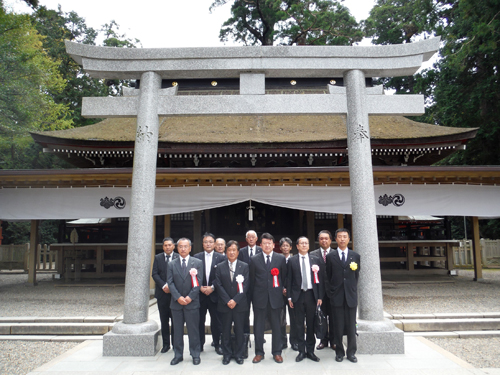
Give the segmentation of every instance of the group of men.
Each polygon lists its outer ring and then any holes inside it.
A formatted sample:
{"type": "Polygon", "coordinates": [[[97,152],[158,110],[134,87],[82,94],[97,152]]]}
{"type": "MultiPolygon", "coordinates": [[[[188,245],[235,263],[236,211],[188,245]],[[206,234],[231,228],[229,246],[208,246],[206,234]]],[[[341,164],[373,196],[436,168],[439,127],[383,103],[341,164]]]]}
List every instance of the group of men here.
{"type": "Polygon", "coordinates": [[[247,347],[246,341],[250,334],[250,306],[253,308],[254,322],[255,356],[251,362],[258,363],[264,359],[264,332],[268,323],[272,331],[271,353],[275,362],[283,363],[282,350],[288,348],[285,313],[287,308],[290,321],[290,346],[298,352],[296,362],[308,358],[316,362],[320,360],[313,351],[329,347],[334,348],[336,361],[341,362],[345,356],[352,362],[356,362],[356,330],[357,284],[360,268],[360,255],[347,248],[350,238],[348,230],[341,228],[336,231],[335,237],[338,247],[331,250],[332,236],[326,229],[320,232],[318,238],[320,248],[309,253],[309,240],[305,237],[299,237],[296,242],[298,254],[291,256],[292,242],[287,236],[278,241],[281,253],[275,251],[275,238],[269,233],[262,233],[260,246],[257,246],[258,237],[254,230],[246,233],[247,246],[240,249],[236,241],[224,241],[207,232],[203,237],[203,252],[191,256],[191,241],[184,237],[177,241],[178,254],[174,252],[175,244],[172,238],[165,238],[163,242],[163,252],[155,256],[152,275],[156,285],[155,293],[159,310],[163,343],[161,352],[165,354],[170,348],[170,338],[175,352],[170,365],[175,365],[183,361],[184,341],[183,336],[185,323],[187,329],[190,354],[195,365],[200,364],[200,353],[204,350],[206,313],[210,314],[212,342],[224,365],[228,365],[233,357],[238,364],[243,364],[247,347]],[[317,309],[321,309],[328,320],[327,333],[317,347],[314,329],[317,309]],[[342,335],[347,335],[347,353],[342,342],[342,335]],[[220,249],[225,247],[225,254],[220,249]]]}

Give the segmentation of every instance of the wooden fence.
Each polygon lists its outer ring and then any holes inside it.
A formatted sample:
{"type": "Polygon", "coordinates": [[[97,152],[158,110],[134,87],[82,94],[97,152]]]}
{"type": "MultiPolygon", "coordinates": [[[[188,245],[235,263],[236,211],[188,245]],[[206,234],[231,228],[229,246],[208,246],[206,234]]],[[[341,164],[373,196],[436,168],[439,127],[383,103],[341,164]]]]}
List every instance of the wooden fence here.
{"type": "MultiPolygon", "coordinates": [[[[0,245],[0,270],[21,270],[28,271],[30,244],[25,244],[21,245],[0,245]]],[[[57,268],[56,261],[57,263],[57,252],[50,250],[50,246],[46,244],[42,246],[39,243],[38,247],[37,256],[38,260],[36,270],[55,271],[57,268]]]]}
{"type": "MultiPolygon", "coordinates": [[[[496,240],[480,239],[482,262],[483,266],[495,266],[500,265],[500,240],[496,240]]],[[[464,240],[460,242],[460,247],[453,247],[454,257],[453,256],[455,267],[473,266],[474,264],[473,247],[472,240],[464,240]]]]}

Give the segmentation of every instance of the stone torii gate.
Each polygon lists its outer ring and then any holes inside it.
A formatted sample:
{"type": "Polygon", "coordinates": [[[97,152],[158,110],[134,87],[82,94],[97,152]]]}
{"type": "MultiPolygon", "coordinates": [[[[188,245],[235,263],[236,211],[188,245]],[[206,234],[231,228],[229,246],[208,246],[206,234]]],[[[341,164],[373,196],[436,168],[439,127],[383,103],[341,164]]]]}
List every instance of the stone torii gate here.
{"type": "Polygon", "coordinates": [[[148,321],[148,310],[157,151],[158,147],[159,116],[279,114],[347,114],[347,124],[354,246],[361,255],[362,263],[359,285],[358,353],[372,354],[383,353],[404,353],[404,335],[389,320],[384,319],[379,257],[368,115],[421,115],[424,111],[424,98],[420,95],[385,96],[381,87],[366,88],[365,77],[387,77],[412,75],[439,49],[439,38],[434,38],[411,44],[361,47],[331,46],[283,46],[147,49],[128,49],[92,46],[66,42],[67,51],[92,77],[111,79],[140,79],[140,89],[126,89],[123,97],[84,98],[82,114],[87,117],[105,118],[138,116],[134,157],[123,322],[116,324],[111,332],[104,336],[104,355],[146,356],[155,354],[159,330],[155,321],[148,321]],[[161,89],[161,79],[200,79],[240,78],[240,95],[194,96],[177,96],[177,87],[161,89]],[[265,78],[320,78],[344,77],[345,87],[329,85],[329,94],[287,95],[265,95],[265,78]]]}

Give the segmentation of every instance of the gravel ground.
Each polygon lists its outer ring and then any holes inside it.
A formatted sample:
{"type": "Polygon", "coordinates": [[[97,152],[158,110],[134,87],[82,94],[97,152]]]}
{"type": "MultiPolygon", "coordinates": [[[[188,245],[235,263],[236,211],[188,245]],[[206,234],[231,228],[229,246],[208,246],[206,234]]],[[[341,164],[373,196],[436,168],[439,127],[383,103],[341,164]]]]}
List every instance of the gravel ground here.
{"type": "Polygon", "coordinates": [[[50,342],[18,341],[0,341],[0,374],[11,375],[24,375],[48,362],[79,344],[72,342],[50,342]]]}
{"type": "Polygon", "coordinates": [[[24,286],[28,279],[28,274],[0,273],[0,317],[28,316],[47,317],[94,316],[118,316],[123,314],[124,286],[86,287],[65,287],[59,286],[64,284],[62,280],[52,280],[52,274],[41,274],[37,275],[38,286],[34,287],[24,286]]]}
{"type": "Polygon", "coordinates": [[[447,277],[446,281],[452,279],[453,283],[406,284],[386,285],[383,288],[384,310],[389,313],[445,313],[500,312],[500,268],[490,270],[483,270],[483,281],[477,282],[472,281],[474,276],[473,271],[459,270],[459,276],[447,277]]]}
{"type": "MultiPolygon", "coordinates": [[[[0,273],[0,316],[41,316],[45,317],[80,316],[117,316],[122,314],[124,291],[123,286],[107,287],[61,287],[62,281],[52,280],[52,276],[45,274],[37,275],[38,284],[36,288],[23,286],[27,279],[27,274],[0,273]]],[[[452,283],[442,283],[388,284],[383,287],[384,309],[389,313],[483,312],[500,312],[500,270],[483,270],[484,282],[472,282],[473,271],[459,270],[459,276],[447,278],[452,283]]],[[[25,374],[77,345],[77,343],[45,342],[0,341],[0,374],[25,374]]],[[[500,338],[463,339],[431,338],[429,340],[478,368],[500,368],[500,338]]],[[[418,279],[429,281],[430,276],[418,279]]]]}

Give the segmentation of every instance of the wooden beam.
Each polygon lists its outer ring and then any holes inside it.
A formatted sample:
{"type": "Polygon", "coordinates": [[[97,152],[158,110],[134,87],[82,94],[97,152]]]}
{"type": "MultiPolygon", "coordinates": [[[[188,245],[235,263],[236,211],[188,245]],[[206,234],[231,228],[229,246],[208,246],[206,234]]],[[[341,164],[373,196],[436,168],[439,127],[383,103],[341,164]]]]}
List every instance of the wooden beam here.
{"type": "Polygon", "coordinates": [[[170,237],[171,235],[171,215],[164,215],[164,229],[163,238],[170,237]]]}
{"type": "Polygon", "coordinates": [[[28,266],[28,281],[25,285],[32,286],[37,286],[36,277],[36,267],[38,262],[37,253],[37,249],[39,241],[38,236],[39,238],[39,220],[31,220],[30,239],[30,248],[28,266]]]}
{"type": "Polygon", "coordinates": [[[481,248],[479,230],[479,226],[478,217],[472,217],[473,229],[473,238],[474,260],[474,281],[483,281],[482,268],[482,263],[481,248]]]}

